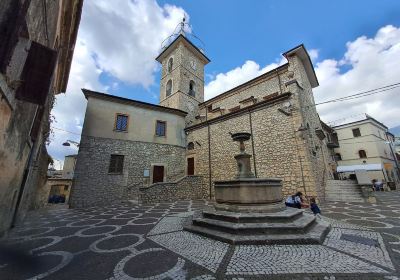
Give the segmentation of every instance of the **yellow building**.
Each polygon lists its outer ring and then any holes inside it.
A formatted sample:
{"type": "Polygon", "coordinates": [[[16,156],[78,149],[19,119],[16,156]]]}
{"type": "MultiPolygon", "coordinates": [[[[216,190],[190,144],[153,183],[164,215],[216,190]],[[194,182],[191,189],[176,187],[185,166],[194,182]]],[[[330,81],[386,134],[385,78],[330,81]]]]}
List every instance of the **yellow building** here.
{"type": "Polygon", "coordinates": [[[63,170],[49,170],[47,180],[45,185],[39,193],[38,191],[38,200],[42,206],[46,205],[50,201],[54,202],[54,198],[63,196],[65,199],[63,203],[68,203],[70,194],[76,161],[77,155],[69,155],[65,156],[63,170]]]}
{"type": "Polygon", "coordinates": [[[338,164],[337,171],[342,173],[342,177],[351,178],[355,178],[355,170],[367,170],[371,180],[376,179],[399,184],[400,175],[394,152],[392,146],[394,140],[394,136],[388,132],[388,127],[370,116],[366,114],[362,119],[352,122],[339,125],[333,127],[337,134],[340,147],[335,149],[336,156],[338,164]]]}

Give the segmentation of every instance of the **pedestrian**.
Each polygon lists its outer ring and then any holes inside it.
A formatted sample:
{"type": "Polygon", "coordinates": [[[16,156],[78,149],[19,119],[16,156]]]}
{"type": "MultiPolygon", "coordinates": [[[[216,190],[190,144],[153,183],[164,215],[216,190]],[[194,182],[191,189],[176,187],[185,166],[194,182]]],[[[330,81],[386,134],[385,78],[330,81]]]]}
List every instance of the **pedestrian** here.
{"type": "Polygon", "coordinates": [[[300,209],[308,206],[308,205],[304,203],[303,198],[303,194],[300,192],[298,192],[294,195],[288,196],[285,202],[285,205],[288,207],[296,208],[300,209]]]}
{"type": "Polygon", "coordinates": [[[321,211],[319,207],[316,202],[315,198],[310,198],[310,207],[311,211],[315,214],[313,215],[321,214],[321,211]]]}

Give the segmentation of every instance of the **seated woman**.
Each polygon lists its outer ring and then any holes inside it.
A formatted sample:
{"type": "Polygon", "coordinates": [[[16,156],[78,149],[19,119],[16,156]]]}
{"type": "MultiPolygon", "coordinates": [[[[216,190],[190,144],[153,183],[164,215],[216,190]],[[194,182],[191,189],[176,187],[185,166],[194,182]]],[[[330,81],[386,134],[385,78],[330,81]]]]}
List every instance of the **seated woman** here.
{"type": "Polygon", "coordinates": [[[308,205],[303,202],[303,194],[300,192],[298,192],[294,195],[292,195],[287,198],[285,202],[285,204],[287,207],[291,207],[300,209],[303,207],[308,207],[308,205]]]}

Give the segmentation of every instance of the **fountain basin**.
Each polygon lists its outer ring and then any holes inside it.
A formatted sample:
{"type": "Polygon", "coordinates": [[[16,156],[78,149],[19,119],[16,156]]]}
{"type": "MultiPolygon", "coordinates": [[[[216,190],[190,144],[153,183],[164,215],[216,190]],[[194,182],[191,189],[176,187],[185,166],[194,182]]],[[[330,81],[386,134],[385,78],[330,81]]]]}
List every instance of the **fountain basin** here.
{"type": "Polygon", "coordinates": [[[214,181],[215,197],[216,203],[215,207],[220,209],[233,211],[242,210],[248,212],[245,210],[257,212],[257,209],[261,211],[276,210],[281,210],[283,197],[281,179],[273,178],[240,178],[236,180],[222,181],[214,181]]]}

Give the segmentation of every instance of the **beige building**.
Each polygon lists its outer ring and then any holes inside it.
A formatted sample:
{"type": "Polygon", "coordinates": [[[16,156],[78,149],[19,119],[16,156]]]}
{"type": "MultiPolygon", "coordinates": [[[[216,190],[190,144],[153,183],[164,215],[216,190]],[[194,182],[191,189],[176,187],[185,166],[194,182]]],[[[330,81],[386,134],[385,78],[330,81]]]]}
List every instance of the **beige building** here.
{"type": "Polygon", "coordinates": [[[394,182],[399,185],[400,175],[393,148],[394,136],[390,133],[385,125],[368,115],[364,115],[366,116],[360,120],[335,126],[333,127],[338,136],[340,147],[335,149],[338,165],[337,171],[342,173],[342,177],[354,178],[355,170],[367,170],[371,180],[374,179],[384,180],[387,182],[394,182]]]}
{"type": "Polygon", "coordinates": [[[248,152],[252,154],[252,167],[256,177],[277,177],[282,179],[285,195],[300,191],[323,200],[326,181],[329,176],[329,154],[326,149],[326,139],[315,107],[312,89],[319,85],[309,56],[304,46],[300,45],[284,53],[287,63],[217,96],[204,102],[204,68],[211,60],[181,33],[161,53],[156,59],[162,66],[160,89],[160,106],[87,90],[83,90],[88,101],[70,201],[72,207],[79,207],[118,202],[131,199],[139,199],[145,202],[169,200],[180,198],[214,198],[213,181],[231,179],[236,175],[236,164],[233,157],[238,151],[237,144],[231,140],[230,133],[247,132],[253,134],[250,142],[246,143],[248,152]]]}
{"type": "Polygon", "coordinates": [[[47,179],[44,187],[39,189],[41,190],[37,192],[37,201],[41,206],[45,206],[53,196],[64,196],[65,200],[65,203],[68,203],[70,194],[76,161],[77,155],[69,155],[65,156],[63,170],[58,170],[50,169],[47,173],[47,179]]]}
{"type": "Polygon", "coordinates": [[[46,146],[50,130],[50,112],[54,103],[55,95],[66,91],[69,73],[82,10],[83,0],[45,0],[41,1],[19,0],[1,0],[0,5],[0,157],[0,236],[16,223],[23,219],[28,210],[42,205],[37,199],[45,184],[47,168],[49,163],[46,146]]]}

